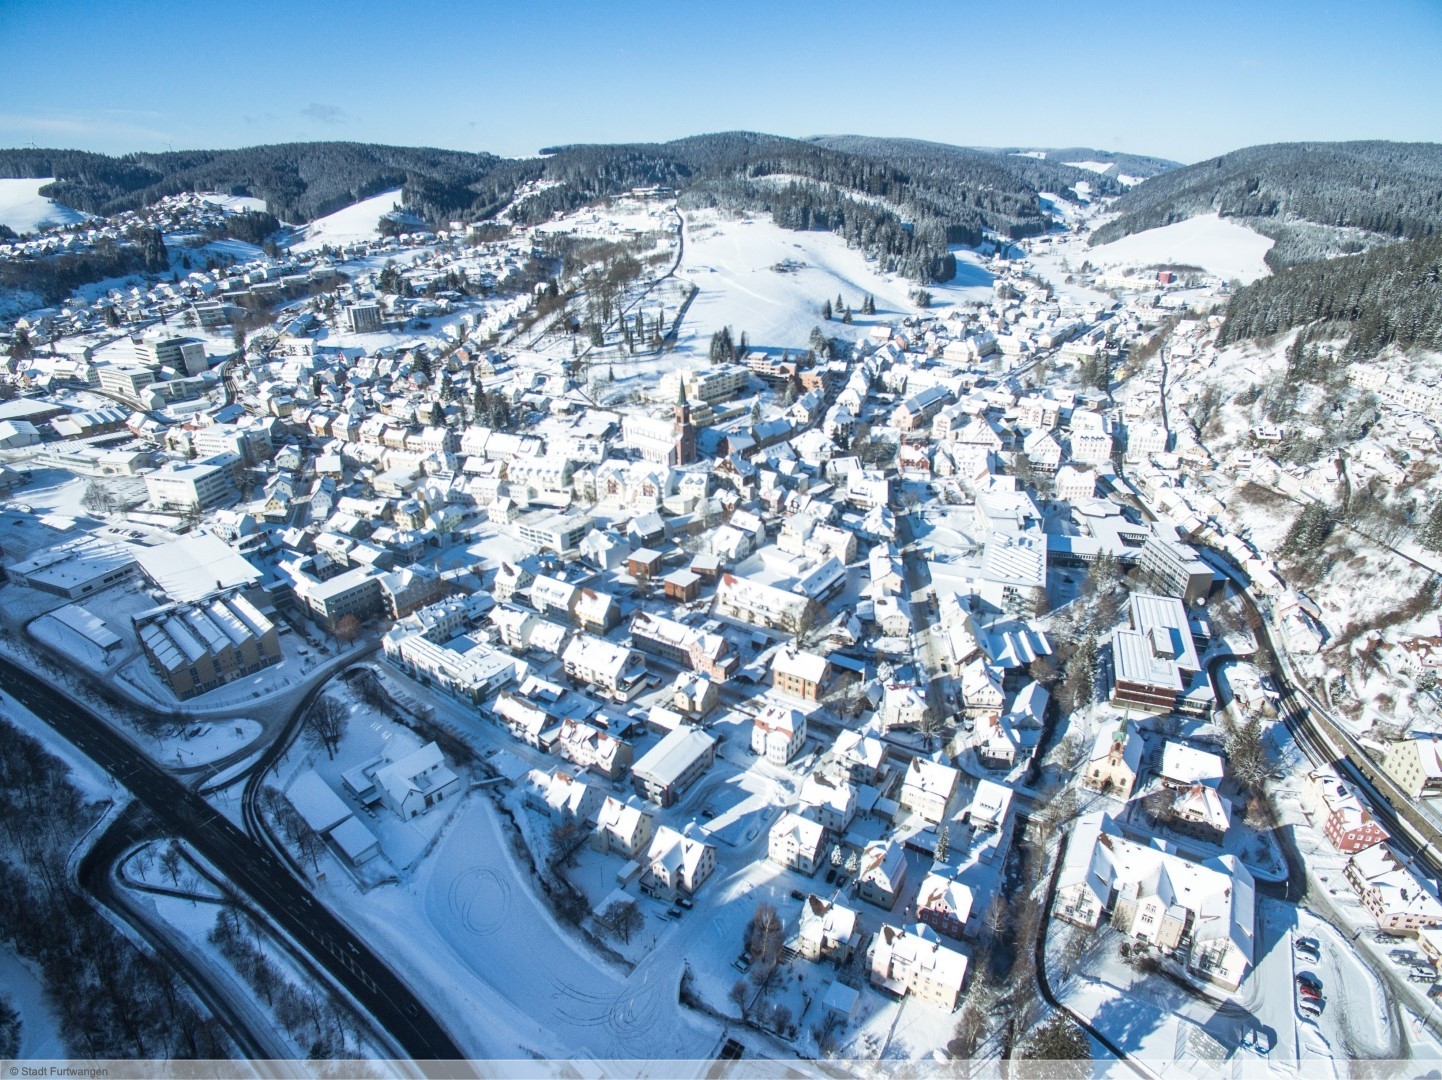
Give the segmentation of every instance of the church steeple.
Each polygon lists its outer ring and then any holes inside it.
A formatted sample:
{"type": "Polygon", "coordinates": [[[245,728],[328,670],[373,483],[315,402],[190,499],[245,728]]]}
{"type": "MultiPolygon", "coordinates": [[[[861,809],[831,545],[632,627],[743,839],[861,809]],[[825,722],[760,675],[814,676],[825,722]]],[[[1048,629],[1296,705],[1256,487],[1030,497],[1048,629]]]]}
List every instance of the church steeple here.
{"type": "Polygon", "coordinates": [[[675,409],[676,449],[676,463],[682,465],[690,464],[696,460],[695,441],[695,431],[685,390],[684,381],[680,381],[675,409]]]}

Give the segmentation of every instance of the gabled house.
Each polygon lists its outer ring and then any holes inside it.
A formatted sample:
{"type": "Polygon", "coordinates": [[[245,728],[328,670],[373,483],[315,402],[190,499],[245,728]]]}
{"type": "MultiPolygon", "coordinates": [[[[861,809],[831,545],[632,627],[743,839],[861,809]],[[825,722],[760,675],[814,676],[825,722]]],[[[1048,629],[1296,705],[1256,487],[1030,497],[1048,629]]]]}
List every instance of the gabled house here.
{"type": "Polygon", "coordinates": [[[1388,845],[1378,844],[1353,854],[1344,867],[1344,875],[1383,931],[1415,932],[1427,927],[1442,927],[1442,905],[1430,884],[1419,878],[1388,845]]]}
{"type": "Polygon", "coordinates": [[[962,937],[973,907],[973,892],[967,885],[933,869],[923,881],[916,900],[917,919],[944,935],[958,939],[962,937]]]}
{"type": "Polygon", "coordinates": [[[774,690],[807,701],[817,701],[820,689],[830,668],[829,662],[825,657],[793,648],[778,649],[772,661],[772,679],[774,690]]]}
{"type": "Polygon", "coordinates": [[[1184,857],[1165,841],[1153,840],[1148,846],[1125,838],[1110,815],[1097,811],[1076,821],[1058,877],[1054,914],[1068,921],[1093,929],[1108,912],[1113,927],[1168,954],[1181,954],[1194,974],[1232,990],[1236,990],[1256,959],[1255,884],[1249,872],[1234,856],[1224,855],[1199,862],[1184,857]]]}
{"type": "Polygon", "coordinates": [[[1331,843],[1340,851],[1352,854],[1388,840],[1389,834],[1373,816],[1352,786],[1328,768],[1311,772],[1304,790],[1306,808],[1331,843]]]}
{"type": "Polygon", "coordinates": [[[809,894],[801,903],[801,911],[793,947],[802,958],[815,962],[829,960],[840,966],[847,964],[859,944],[862,936],[857,912],[840,904],[809,894]]]}
{"type": "Polygon", "coordinates": [[[1429,734],[1412,736],[1390,743],[1383,764],[1384,771],[1413,799],[1442,795],[1442,738],[1429,734]]]}
{"type": "Polygon", "coordinates": [[[659,898],[673,900],[679,896],[692,896],[715,869],[715,847],[687,836],[668,826],[661,826],[656,832],[643,859],[643,872],[640,882],[641,891],[659,898]]]}
{"type": "Polygon", "coordinates": [[[592,844],[599,851],[618,854],[633,860],[648,848],[655,833],[655,819],[644,810],[608,796],[598,810],[592,844]]]}
{"type": "Polygon", "coordinates": [[[616,626],[620,620],[620,608],[613,596],[587,588],[582,588],[573,613],[578,625],[584,630],[597,635],[604,635],[616,626]]]}
{"type": "Polygon", "coordinates": [[[805,811],[828,829],[839,834],[844,834],[855,816],[857,805],[856,790],[844,776],[833,776],[816,769],[803,781],[798,798],[805,811]]]}
{"type": "Polygon", "coordinates": [[[604,794],[597,788],[558,770],[548,773],[541,770],[530,770],[526,784],[528,801],[556,822],[573,824],[589,828],[595,821],[605,798],[604,794]]]}
{"type": "Polygon", "coordinates": [[[826,848],[826,829],[820,824],[790,812],[784,812],[771,828],[768,839],[768,858],[778,864],[811,876],[821,867],[826,848]]]}
{"type": "Polygon", "coordinates": [[[884,923],[873,937],[867,953],[868,978],[871,984],[899,995],[912,995],[929,1004],[950,1011],[956,1008],[964,985],[968,959],[965,954],[919,935],[884,923]]]}
{"type": "Polygon", "coordinates": [[[860,898],[887,910],[893,909],[905,884],[906,866],[902,847],[893,841],[874,841],[867,844],[862,853],[858,881],[860,898]]]}
{"type": "Polygon", "coordinates": [[[849,730],[844,730],[838,734],[832,749],[832,755],[837,763],[845,770],[855,785],[876,785],[879,781],[886,757],[886,746],[880,739],[849,730]]]}
{"type": "Polygon", "coordinates": [[[629,771],[633,760],[633,748],[630,744],[592,725],[573,719],[567,719],[562,722],[559,735],[552,748],[552,752],[583,769],[589,769],[611,780],[619,779],[629,771]]]}
{"type": "Polygon", "coordinates": [[[898,798],[899,807],[914,813],[935,825],[946,819],[948,806],[958,786],[961,773],[949,766],[915,756],[910,760],[898,798]]]}
{"type": "Polygon", "coordinates": [[[436,742],[430,742],[417,750],[379,768],[375,774],[375,785],[382,802],[404,821],[425,813],[444,800],[459,795],[461,786],[459,776],[449,768],[436,742]]]}
{"type": "Polygon", "coordinates": [[[769,703],[753,718],[751,745],[753,751],[771,763],[781,765],[789,761],[805,745],[807,725],[805,713],[776,703],[769,703]]]}

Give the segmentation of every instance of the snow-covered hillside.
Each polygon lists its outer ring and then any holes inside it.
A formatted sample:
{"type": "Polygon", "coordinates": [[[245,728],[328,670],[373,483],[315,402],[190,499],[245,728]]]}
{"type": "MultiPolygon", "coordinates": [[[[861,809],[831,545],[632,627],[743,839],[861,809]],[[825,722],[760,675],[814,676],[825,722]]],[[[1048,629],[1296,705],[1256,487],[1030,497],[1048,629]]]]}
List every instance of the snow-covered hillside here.
{"type": "Polygon", "coordinates": [[[246,212],[265,211],[267,206],[264,199],[245,196],[224,195],[220,193],[208,192],[199,194],[200,198],[206,202],[236,212],[246,212]]]}
{"type": "MultiPolygon", "coordinates": [[[[820,325],[831,334],[843,332],[840,322],[823,323],[820,313],[822,302],[840,297],[853,308],[857,330],[877,321],[890,322],[919,310],[908,296],[916,285],[898,276],[883,273],[859,251],[847,247],[843,238],[827,232],[801,232],[782,229],[763,217],[732,218],[710,211],[687,215],[686,246],[680,277],[699,288],[683,326],[680,345],[705,350],[712,332],[725,325],[747,333],[752,343],[778,347],[805,348],[813,327],[820,325]],[[867,293],[875,297],[878,317],[862,319],[859,306],[867,293]]],[[[952,283],[927,285],[936,305],[991,297],[992,276],[969,251],[957,251],[958,273],[952,283]]]]}
{"type": "Polygon", "coordinates": [[[54,178],[7,179],[0,179],[0,223],[19,233],[32,232],[44,226],[63,225],[84,220],[88,215],[47,198],[39,194],[40,188],[53,182],[54,178]]]}
{"type": "Polygon", "coordinates": [[[1140,232],[1092,249],[1087,257],[1093,264],[1103,266],[1145,266],[1168,264],[1197,266],[1224,279],[1238,279],[1245,283],[1269,274],[1264,257],[1275,241],[1214,213],[1192,218],[1182,222],[1140,232]]]}
{"type": "Polygon", "coordinates": [[[293,250],[300,252],[316,250],[326,245],[339,246],[355,242],[374,239],[379,235],[378,222],[382,216],[401,207],[401,189],[395,189],[356,203],[334,213],[317,219],[306,227],[303,239],[293,245],[293,250]]]}

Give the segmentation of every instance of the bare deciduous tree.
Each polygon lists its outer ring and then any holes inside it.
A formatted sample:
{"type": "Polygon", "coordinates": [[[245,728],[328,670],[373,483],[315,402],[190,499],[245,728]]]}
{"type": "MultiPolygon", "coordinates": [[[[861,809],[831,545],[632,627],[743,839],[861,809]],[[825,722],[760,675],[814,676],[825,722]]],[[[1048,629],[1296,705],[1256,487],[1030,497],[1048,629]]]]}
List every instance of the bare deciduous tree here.
{"type": "Polygon", "coordinates": [[[315,701],[307,717],[305,732],[308,743],[315,749],[325,749],[329,758],[333,759],[346,732],[349,718],[349,711],[343,703],[328,695],[324,695],[315,701]]]}
{"type": "Polygon", "coordinates": [[[635,902],[630,900],[617,900],[608,906],[601,916],[601,921],[610,927],[617,937],[624,942],[629,942],[634,934],[640,930],[644,924],[644,917],[635,902]]]}

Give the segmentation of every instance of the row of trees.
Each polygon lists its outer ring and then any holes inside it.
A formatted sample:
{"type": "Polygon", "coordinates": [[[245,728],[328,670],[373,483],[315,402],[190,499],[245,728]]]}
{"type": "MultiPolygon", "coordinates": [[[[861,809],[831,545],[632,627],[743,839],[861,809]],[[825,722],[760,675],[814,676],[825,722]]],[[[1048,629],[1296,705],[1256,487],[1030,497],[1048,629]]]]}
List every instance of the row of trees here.
{"type": "Polygon", "coordinates": [[[229,962],[260,999],[264,1000],[284,1029],[311,1060],[340,1059],[363,1056],[361,1045],[363,1029],[354,1015],[331,994],[302,988],[289,978],[267,953],[262,929],[250,915],[234,905],[227,903],[220,908],[208,939],[229,962]]]}

